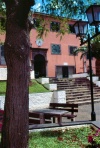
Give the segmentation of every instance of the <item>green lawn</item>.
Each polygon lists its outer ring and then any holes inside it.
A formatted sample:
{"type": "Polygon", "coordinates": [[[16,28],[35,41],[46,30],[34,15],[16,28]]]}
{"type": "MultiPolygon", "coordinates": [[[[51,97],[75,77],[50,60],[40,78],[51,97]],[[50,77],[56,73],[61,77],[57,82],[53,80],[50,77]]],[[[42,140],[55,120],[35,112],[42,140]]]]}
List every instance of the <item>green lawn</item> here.
{"type": "MultiPolygon", "coordinates": [[[[30,134],[29,143],[29,148],[93,148],[91,143],[88,142],[88,139],[90,135],[94,135],[95,131],[89,127],[80,127],[82,128],[68,129],[70,130],[66,129],[64,132],[63,130],[51,131],[34,132],[30,134]]],[[[96,144],[100,144],[100,133],[97,137],[96,135],[96,144]]],[[[94,147],[96,148],[98,147],[94,147]]],[[[98,148],[100,148],[99,146],[98,148]]]]}
{"type": "Polygon", "coordinates": [[[6,81],[0,81],[0,95],[4,95],[6,91],[6,81]]]}
{"type": "Polygon", "coordinates": [[[42,86],[44,85],[39,84],[36,80],[32,80],[32,86],[29,86],[29,93],[36,93],[47,92],[51,92],[49,90],[44,87],[42,86]]]}
{"type": "MultiPolygon", "coordinates": [[[[32,80],[32,84],[33,85],[29,86],[29,93],[38,93],[45,92],[49,92],[49,90],[47,90],[47,89],[42,86],[44,85],[39,84],[36,80],[32,80]]],[[[0,81],[0,95],[4,95],[6,91],[6,81],[0,81]]]]}

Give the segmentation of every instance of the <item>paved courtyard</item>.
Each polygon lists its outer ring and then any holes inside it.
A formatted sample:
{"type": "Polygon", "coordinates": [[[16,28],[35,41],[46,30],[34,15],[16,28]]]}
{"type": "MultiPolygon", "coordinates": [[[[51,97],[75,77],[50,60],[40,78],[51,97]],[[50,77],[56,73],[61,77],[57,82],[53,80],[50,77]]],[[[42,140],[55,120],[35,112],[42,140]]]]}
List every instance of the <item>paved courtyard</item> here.
{"type": "MultiPolygon", "coordinates": [[[[79,106],[79,109],[78,114],[75,120],[78,121],[91,120],[91,104],[87,104],[89,105],[85,105],[79,106]]],[[[95,103],[94,106],[94,110],[96,114],[96,121],[100,121],[100,101],[99,103],[95,103]]]]}

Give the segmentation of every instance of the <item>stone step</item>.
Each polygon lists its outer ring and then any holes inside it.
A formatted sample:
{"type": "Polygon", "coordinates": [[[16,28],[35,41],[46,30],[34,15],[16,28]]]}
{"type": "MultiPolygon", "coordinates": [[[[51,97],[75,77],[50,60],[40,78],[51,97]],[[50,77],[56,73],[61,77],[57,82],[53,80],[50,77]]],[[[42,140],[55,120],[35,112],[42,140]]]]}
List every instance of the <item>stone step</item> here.
{"type": "MultiPolygon", "coordinates": [[[[75,98],[77,99],[73,98],[75,99],[71,98],[73,99],[69,98],[71,99],[68,98],[65,100],[73,102],[74,101],[75,102],[76,101],[80,101],[91,100],[91,96],[88,97],[84,97],[84,100],[81,96],[81,98],[75,98]]],[[[94,100],[96,99],[100,99],[100,96],[93,96],[94,100]]]]}
{"type": "MultiPolygon", "coordinates": [[[[82,99],[83,100],[91,98],[91,95],[87,95],[85,94],[81,96],[72,96],[68,97],[66,96],[67,101],[68,100],[73,99],[73,100],[82,99]]],[[[100,94],[96,94],[92,96],[95,98],[100,98],[100,94]]]]}
{"type": "MultiPolygon", "coordinates": [[[[75,93],[66,93],[67,98],[68,97],[72,96],[76,97],[77,95],[78,97],[81,96],[91,95],[91,92],[84,92],[86,93],[82,92],[79,92],[75,93]]],[[[100,93],[93,92],[94,97],[95,96],[99,96],[98,95],[100,96],[100,93]]]]}
{"type": "MultiPolygon", "coordinates": [[[[67,89],[63,89],[70,92],[77,91],[90,91],[90,88],[82,87],[78,87],[80,88],[75,88],[71,89],[73,88],[69,89],[70,88],[67,89]]],[[[100,91],[100,88],[93,88],[93,91],[100,91]]]]}
{"type": "MultiPolygon", "coordinates": [[[[60,87],[68,87],[66,88],[72,87],[76,87],[74,88],[79,87],[90,87],[90,83],[89,85],[87,84],[79,84],[69,85],[65,84],[61,84],[56,86],[59,88],[60,87]]],[[[98,88],[98,86],[94,85],[93,86],[93,87],[98,88]]]]}
{"type": "MultiPolygon", "coordinates": [[[[91,86],[89,85],[67,85],[69,86],[65,85],[61,85],[59,86],[58,84],[57,88],[77,88],[82,87],[80,88],[84,87],[88,87],[87,88],[91,86]]],[[[94,86],[92,87],[99,88],[95,86],[94,86]]]]}
{"type": "MultiPolygon", "coordinates": [[[[87,93],[90,93],[90,90],[89,90],[83,89],[85,90],[68,90],[66,91],[66,95],[69,94],[78,94],[85,93],[83,94],[87,93]]],[[[93,90],[93,93],[99,93],[100,91],[98,90],[93,90]]]]}
{"type": "MultiPolygon", "coordinates": [[[[79,105],[83,104],[87,104],[91,103],[91,92],[90,81],[86,78],[72,78],[68,79],[62,79],[56,80],[58,90],[65,90],[66,92],[66,102],[74,103],[78,103],[79,105]]],[[[95,102],[100,102],[100,88],[94,84],[93,85],[93,97],[95,102]]]]}
{"type": "MultiPolygon", "coordinates": [[[[80,95],[84,93],[90,93],[90,90],[86,90],[80,91],[75,90],[73,91],[66,91],[66,95],[70,95],[74,94],[79,95],[80,93],[80,95]]],[[[95,90],[94,93],[97,93],[95,90]]]]}
{"type": "MultiPolygon", "coordinates": [[[[79,101],[75,102],[74,101],[72,102],[68,101],[68,103],[74,103],[75,105],[75,103],[79,105],[81,105],[90,104],[91,106],[91,100],[86,100],[88,101],[81,101],[77,102],[79,101]]],[[[96,99],[95,98],[94,103],[96,103],[100,102],[100,99],[96,99]]]]}
{"type": "Polygon", "coordinates": [[[58,84],[90,84],[90,81],[77,82],[71,81],[73,82],[55,82],[58,84]]]}
{"type": "MultiPolygon", "coordinates": [[[[80,87],[61,87],[57,89],[60,90],[64,90],[69,91],[78,90],[76,91],[83,90],[89,90],[91,89],[87,87],[83,87],[79,86],[80,87]]],[[[93,88],[96,89],[97,91],[97,88],[93,88]]],[[[100,90],[100,89],[99,88],[99,90],[100,90]]]]}
{"type": "MultiPolygon", "coordinates": [[[[66,102],[78,102],[82,101],[83,102],[87,100],[91,100],[91,96],[87,97],[81,98],[72,98],[74,97],[70,98],[66,98],[66,102]]],[[[99,99],[100,99],[100,96],[93,96],[94,100],[99,99]]]]}

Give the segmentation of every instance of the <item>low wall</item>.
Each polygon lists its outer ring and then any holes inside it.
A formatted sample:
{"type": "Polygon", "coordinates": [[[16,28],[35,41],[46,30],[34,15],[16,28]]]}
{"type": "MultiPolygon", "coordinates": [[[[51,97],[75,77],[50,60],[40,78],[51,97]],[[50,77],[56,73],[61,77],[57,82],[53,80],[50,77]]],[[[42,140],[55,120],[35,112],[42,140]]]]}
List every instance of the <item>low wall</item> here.
{"type": "MultiPolygon", "coordinates": [[[[46,93],[39,93],[29,94],[29,110],[37,109],[44,108],[48,108],[50,103],[54,102],[53,101],[53,92],[48,92],[46,93]]],[[[0,96],[0,109],[4,109],[5,96],[0,96]]]]}
{"type": "Polygon", "coordinates": [[[43,84],[45,85],[43,86],[49,90],[54,91],[52,90],[57,90],[57,84],[51,84],[47,83],[49,84],[43,84]]]}
{"type": "MultiPolygon", "coordinates": [[[[95,82],[99,80],[99,77],[97,76],[92,76],[92,81],[95,82]]],[[[87,79],[90,80],[90,76],[88,76],[87,79]]]]}
{"type": "Polygon", "coordinates": [[[34,71],[30,71],[30,77],[31,79],[35,79],[35,75],[34,71]]]}
{"type": "MultiPolygon", "coordinates": [[[[65,93],[66,94],[64,91],[58,91],[58,94],[56,90],[56,92],[51,92],[41,93],[37,93],[29,94],[29,110],[40,109],[44,108],[48,108],[50,103],[56,102],[60,103],[59,102],[65,103],[66,99],[65,93]]],[[[5,96],[0,96],[0,108],[3,109],[4,109],[5,96]]]]}
{"type": "Polygon", "coordinates": [[[95,83],[99,88],[100,86],[100,81],[96,81],[95,83]]]}
{"type": "Polygon", "coordinates": [[[49,82],[49,78],[40,78],[36,80],[38,81],[38,82],[42,84],[48,84],[49,82]]]}
{"type": "Polygon", "coordinates": [[[4,109],[5,96],[0,96],[0,109],[4,109]]]}
{"type": "Polygon", "coordinates": [[[7,68],[0,68],[0,80],[7,80],[7,68]]]}
{"type": "MultiPolygon", "coordinates": [[[[7,68],[0,68],[0,80],[7,80],[7,68]]],[[[34,71],[30,71],[30,77],[31,79],[35,79],[34,71]]]]}
{"type": "Polygon", "coordinates": [[[29,110],[37,109],[44,108],[48,108],[50,103],[54,102],[53,101],[53,92],[49,92],[45,93],[40,93],[30,94],[29,97],[29,110]]]}
{"type": "Polygon", "coordinates": [[[81,73],[79,74],[74,74],[73,73],[72,78],[78,78],[83,77],[87,77],[89,75],[86,73],[81,73]]]}

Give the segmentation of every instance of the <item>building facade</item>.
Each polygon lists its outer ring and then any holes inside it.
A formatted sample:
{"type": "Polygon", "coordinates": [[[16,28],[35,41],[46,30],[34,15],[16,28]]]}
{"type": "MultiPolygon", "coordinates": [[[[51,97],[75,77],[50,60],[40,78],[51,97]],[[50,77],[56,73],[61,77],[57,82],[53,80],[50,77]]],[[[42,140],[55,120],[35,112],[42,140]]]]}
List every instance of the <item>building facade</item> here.
{"type": "MultiPolygon", "coordinates": [[[[73,75],[71,74],[87,72],[87,68],[89,64],[89,62],[86,56],[81,60],[80,59],[81,54],[80,52],[77,56],[73,55],[73,51],[79,47],[80,45],[80,41],[76,36],[72,27],[72,26],[75,22],[75,20],[71,20],[68,24],[70,29],[70,33],[66,33],[63,37],[62,35],[62,40],[60,34],[57,38],[58,32],[59,34],[61,24],[62,22],[52,17],[42,14],[40,15],[42,16],[41,18],[45,21],[48,31],[46,36],[44,35],[40,38],[37,37],[38,34],[36,30],[36,25],[39,25],[38,16],[41,14],[35,13],[31,16],[33,16],[34,26],[31,31],[30,34],[30,41],[31,45],[30,50],[30,66],[32,71],[34,71],[35,75],[36,78],[41,77],[50,77],[65,78],[69,78],[73,75]]],[[[0,52],[0,68],[2,68],[6,66],[6,64],[4,58],[3,49],[3,45],[1,45],[0,52]]],[[[95,60],[93,57],[92,62],[93,71],[95,74],[95,60]]],[[[5,35],[0,35],[0,41],[4,42],[5,35]]]]}

